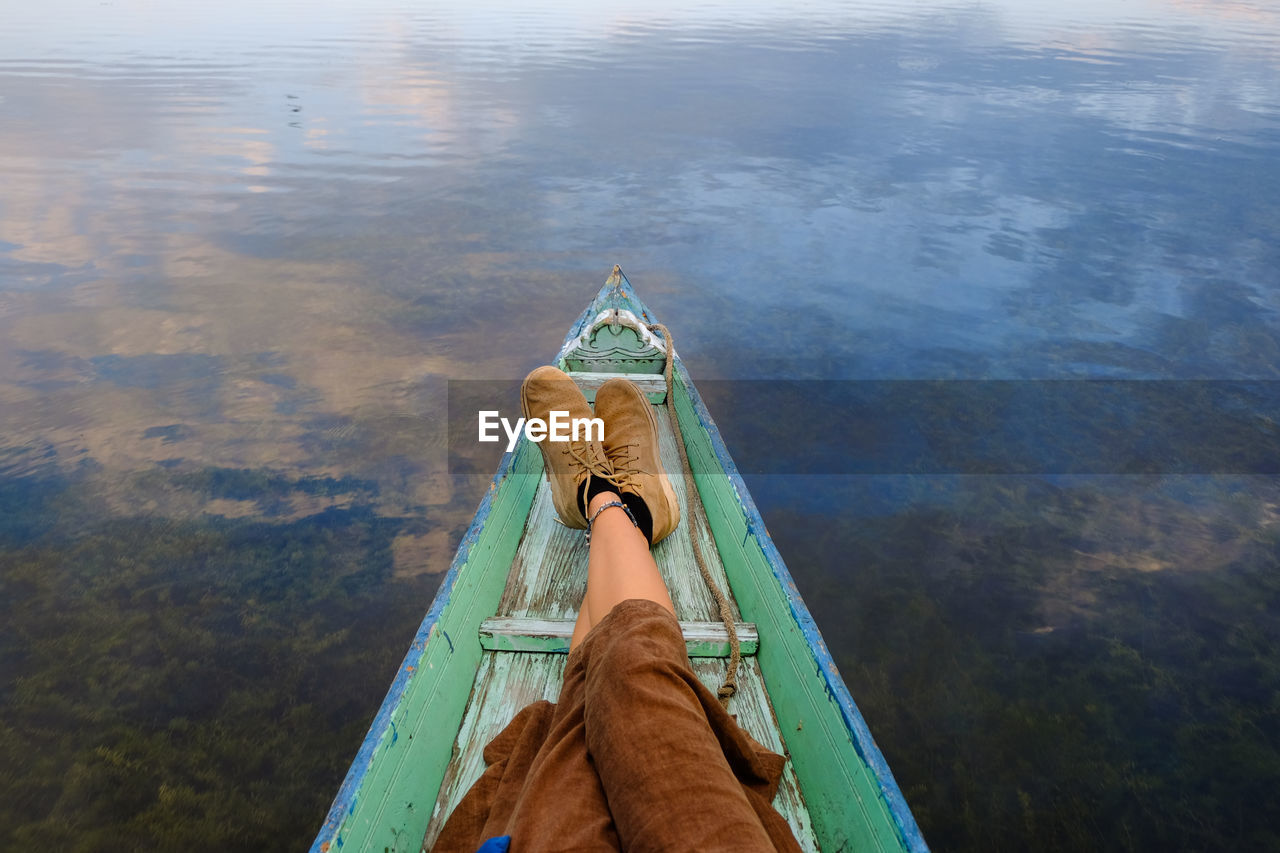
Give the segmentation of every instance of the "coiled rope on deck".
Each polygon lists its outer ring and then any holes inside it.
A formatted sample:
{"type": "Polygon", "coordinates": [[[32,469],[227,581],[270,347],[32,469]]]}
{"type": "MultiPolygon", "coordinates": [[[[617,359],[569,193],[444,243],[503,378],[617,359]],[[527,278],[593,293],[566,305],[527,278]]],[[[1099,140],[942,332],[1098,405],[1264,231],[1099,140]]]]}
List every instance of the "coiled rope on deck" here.
{"type": "Polygon", "coordinates": [[[695,562],[704,581],[717,605],[720,617],[727,630],[730,647],[730,657],[727,674],[717,694],[722,705],[727,708],[730,698],[737,693],[737,674],[741,658],[740,645],[735,623],[728,599],[712,575],[703,557],[696,533],[693,529],[693,502],[700,499],[689,461],[687,450],[676,412],[674,396],[674,346],[671,334],[663,323],[648,324],[649,329],[660,334],[666,343],[666,357],[663,371],[666,391],[666,405],[669,412],[683,471],[690,528],[690,538],[695,562]]]}

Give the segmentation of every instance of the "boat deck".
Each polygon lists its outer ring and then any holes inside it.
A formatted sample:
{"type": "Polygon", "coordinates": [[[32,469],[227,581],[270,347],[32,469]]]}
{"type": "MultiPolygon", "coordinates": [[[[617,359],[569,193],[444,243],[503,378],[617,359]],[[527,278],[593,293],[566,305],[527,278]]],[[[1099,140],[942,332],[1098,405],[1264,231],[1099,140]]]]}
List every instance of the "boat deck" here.
{"type": "MultiPolygon", "coordinates": [[[[483,656],[422,845],[429,852],[448,814],[483,771],[482,749],[525,705],[540,699],[557,699],[569,638],[586,583],[587,551],[581,531],[568,529],[556,521],[548,484],[544,481],[538,487],[496,616],[482,630],[483,656]]],[[[660,404],[655,410],[659,424],[662,459],[680,499],[684,519],[674,533],[654,548],[654,556],[670,592],[689,644],[695,673],[714,692],[723,679],[728,653],[715,603],[693,561],[691,536],[697,536],[708,567],[731,602],[736,620],[742,622],[700,503],[690,511],[668,409],[660,404]]],[[[750,639],[754,625],[739,628],[744,648],[737,693],[728,707],[751,737],[777,752],[786,750],[750,639]]],[[[818,850],[810,818],[792,767],[788,762],[774,804],[790,824],[804,850],[818,850]]]]}

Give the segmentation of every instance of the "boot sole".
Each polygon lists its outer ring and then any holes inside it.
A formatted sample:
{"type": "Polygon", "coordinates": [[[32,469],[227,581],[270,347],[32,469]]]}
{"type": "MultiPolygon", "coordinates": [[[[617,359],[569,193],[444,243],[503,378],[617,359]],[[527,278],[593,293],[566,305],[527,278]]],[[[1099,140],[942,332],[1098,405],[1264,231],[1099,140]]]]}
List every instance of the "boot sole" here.
{"type": "MultiPolygon", "coordinates": [[[[660,435],[658,422],[651,403],[646,395],[635,384],[628,381],[626,386],[629,393],[643,402],[643,409],[653,434],[655,445],[654,451],[659,463],[662,467],[662,476],[658,477],[665,497],[675,509],[675,523],[668,532],[654,539],[651,544],[655,545],[667,537],[677,529],[683,515],[677,495],[671,483],[671,476],[662,461],[660,435]]],[[[678,428],[677,424],[672,428],[678,428]]]]}
{"type": "MultiPolygon", "coordinates": [[[[566,519],[557,504],[556,497],[556,484],[550,480],[550,472],[552,465],[549,455],[548,441],[536,442],[542,456],[544,477],[551,491],[555,519],[566,526],[575,529],[587,529],[585,517],[580,521],[576,518],[566,519]]],[[[528,376],[521,386],[520,398],[523,417],[527,420],[531,417],[526,391],[530,380],[528,376]]],[[[561,372],[567,382],[572,383],[572,379],[568,377],[561,372]]],[[[576,496],[570,496],[570,502],[576,501],[576,496]]]]}

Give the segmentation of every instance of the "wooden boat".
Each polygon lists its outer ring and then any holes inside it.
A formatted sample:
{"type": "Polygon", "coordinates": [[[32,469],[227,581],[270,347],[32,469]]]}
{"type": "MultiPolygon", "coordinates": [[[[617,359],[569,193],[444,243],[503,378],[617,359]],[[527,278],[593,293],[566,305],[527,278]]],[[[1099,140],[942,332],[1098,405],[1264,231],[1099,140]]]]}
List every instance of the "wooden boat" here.
{"type": "MultiPolygon", "coordinates": [[[[683,507],[683,523],[653,551],[678,610],[694,669],[713,691],[725,676],[729,633],[692,556],[694,537],[714,579],[727,594],[743,653],[729,710],[756,740],[790,757],[775,803],[807,851],[921,851],[927,849],[898,787],[874,741],[686,370],[651,326],[656,321],[616,266],[613,274],[570,330],[554,363],[574,376],[590,400],[604,379],[623,372],[638,383],[657,407],[663,458],[683,507]],[[691,505],[674,433],[682,433],[697,493],[691,505]],[[670,354],[670,402],[662,371],[670,354]]],[[[585,584],[587,554],[582,534],[556,522],[537,447],[524,440],[503,459],[311,849],[313,853],[428,850],[453,807],[483,770],[482,749],[523,706],[558,693],[571,631],[585,584]]]]}

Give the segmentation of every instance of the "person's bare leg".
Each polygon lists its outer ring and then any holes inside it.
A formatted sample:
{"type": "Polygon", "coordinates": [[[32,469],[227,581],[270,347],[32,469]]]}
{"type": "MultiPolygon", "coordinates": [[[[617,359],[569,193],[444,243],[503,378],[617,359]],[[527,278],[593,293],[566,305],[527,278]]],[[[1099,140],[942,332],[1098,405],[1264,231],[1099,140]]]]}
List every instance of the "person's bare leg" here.
{"type": "Polygon", "coordinates": [[[579,646],[593,624],[590,619],[588,603],[585,592],[575,624],[571,639],[570,650],[571,651],[579,646]]]}
{"type": "MultiPolygon", "coordinates": [[[[675,609],[665,584],[650,552],[647,538],[631,521],[627,513],[620,507],[612,507],[602,511],[592,524],[589,554],[587,590],[584,603],[589,628],[601,621],[618,603],[630,599],[643,599],[656,602],[675,615],[675,609]]],[[[620,499],[616,493],[604,492],[593,497],[588,508],[588,519],[603,505],[620,499]]]]}

